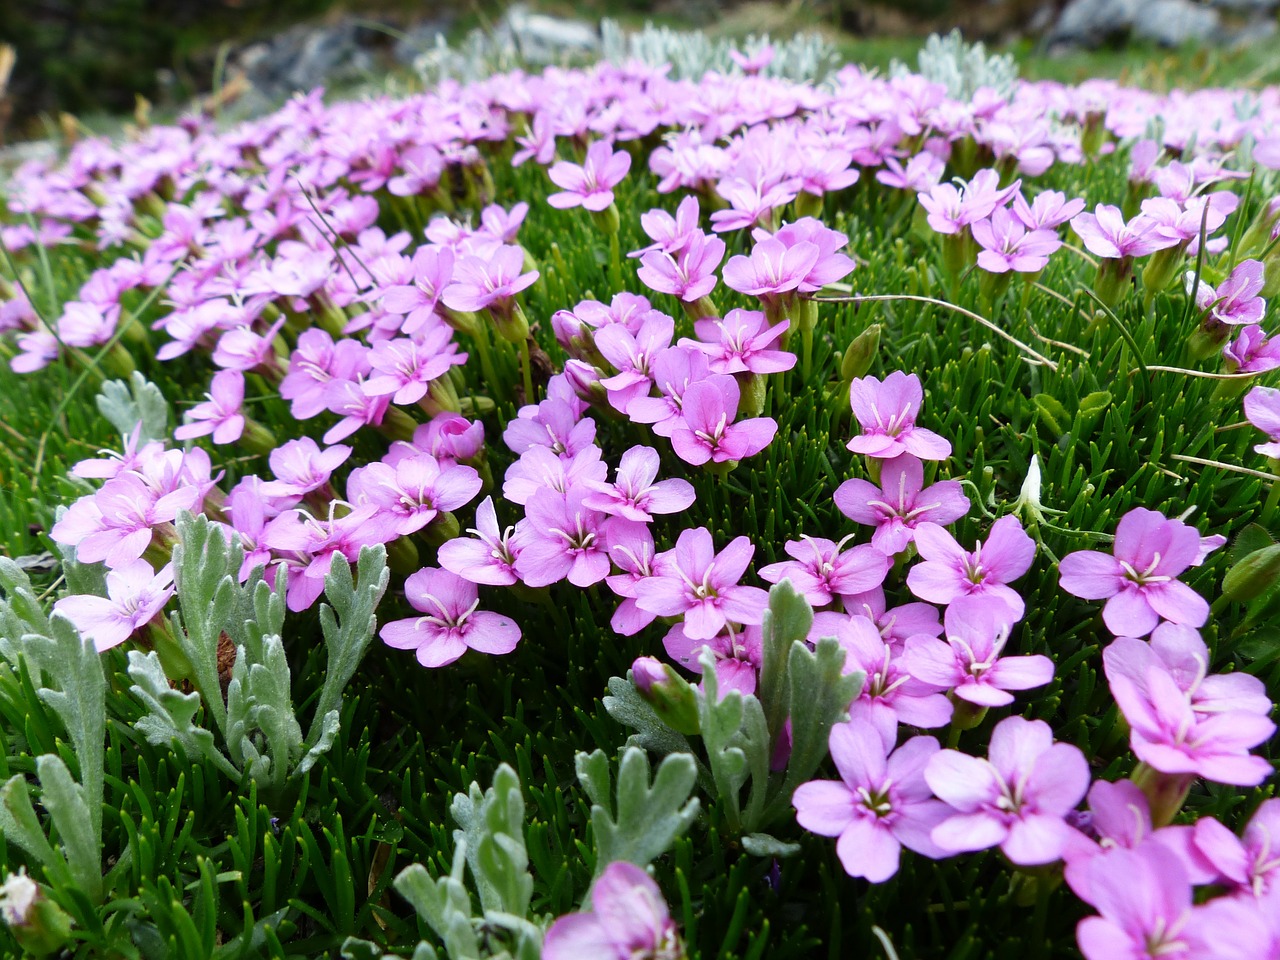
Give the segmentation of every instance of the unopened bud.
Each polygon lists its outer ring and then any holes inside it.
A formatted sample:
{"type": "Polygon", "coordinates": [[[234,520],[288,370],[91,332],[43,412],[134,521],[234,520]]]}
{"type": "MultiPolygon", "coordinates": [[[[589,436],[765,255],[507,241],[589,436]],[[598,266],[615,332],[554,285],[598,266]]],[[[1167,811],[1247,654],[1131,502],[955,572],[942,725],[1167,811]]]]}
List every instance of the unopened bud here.
{"type": "Polygon", "coordinates": [[[1273,544],[1250,553],[1237,562],[1227,573],[1223,580],[1222,593],[1233,601],[1248,602],[1264,595],[1280,581],[1280,544],[1273,544]]]}
{"type": "Polygon", "coordinates": [[[43,957],[59,951],[70,941],[72,920],[55,902],[46,897],[41,887],[21,870],[17,873],[9,875],[0,887],[0,915],[26,956],[43,957]]]}
{"type": "Polygon", "coordinates": [[[882,330],[881,325],[877,323],[869,326],[851,342],[844,354],[841,366],[841,377],[844,382],[849,383],[866,375],[872,367],[879,346],[882,330]]]}
{"type": "Polygon", "coordinates": [[[689,683],[678,675],[674,668],[651,657],[640,657],[633,663],[630,678],[641,696],[652,707],[659,718],[671,728],[684,735],[696,735],[700,730],[697,692],[689,683]]]}

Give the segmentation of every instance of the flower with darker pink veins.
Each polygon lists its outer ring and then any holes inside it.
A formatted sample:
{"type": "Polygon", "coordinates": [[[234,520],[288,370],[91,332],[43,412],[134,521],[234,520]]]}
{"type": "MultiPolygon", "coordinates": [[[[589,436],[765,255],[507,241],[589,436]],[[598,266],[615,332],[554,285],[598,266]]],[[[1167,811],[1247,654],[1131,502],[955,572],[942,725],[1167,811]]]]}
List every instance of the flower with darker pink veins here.
{"type": "Polygon", "coordinates": [[[521,454],[535,446],[547,447],[559,457],[571,459],[584,449],[594,445],[596,433],[596,421],[589,417],[581,417],[567,401],[549,398],[534,406],[523,408],[517,418],[509,421],[503,436],[504,442],[513,453],[521,454]]]}
{"type": "Polygon", "coordinates": [[[1164,238],[1157,233],[1155,222],[1141,215],[1126,223],[1120,208],[1099,203],[1094,213],[1080,213],[1070,220],[1072,230],[1082,239],[1087,249],[1097,256],[1106,259],[1141,257],[1170,246],[1176,245],[1177,241],[1164,238]]]}
{"type": "Polygon", "coordinates": [[[472,255],[464,257],[456,263],[452,282],[441,292],[441,300],[452,310],[475,312],[488,308],[503,314],[508,312],[516,294],[533,284],[540,275],[536,270],[523,273],[524,251],[518,246],[501,245],[487,258],[472,255]]]}
{"type": "Polygon", "coordinates": [[[543,587],[567,578],[576,587],[587,587],[604,579],[611,572],[607,546],[602,537],[602,525],[605,515],[583,504],[587,491],[579,486],[562,493],[549,489],[542,489],[533,494],[526,504],[526,518],[516,530],[522,546],[513,566],[522,581],[529,587],[543,587]]]}
{"type": "Polygon", "coordinates": [[[585,506],[626,520],[644,523],[652,522],[654,514],[680,513],[694,502],[695,490],[687,480],[675,478],[655,482],[660,464],[659,453],[651,447],[637,446],[629,449],[622,455],[613,484],[596,481],[585,481],[586,488],[590,491],[583,501],[585,506]]]}
{"type": "Polygon", "coordinates": [[[479,603],[477,585],[446,570],[427,567],[413,574],[405,581],[405,594],[409,602],[422,616],[389,622],[382,627],[379,637],[393,649],[414,650],[419,663],[426,667],[440,667],[457,661],[469,648],[487,654],[501,655],[513,651],[521,638],[520,627],[510,618],[495,613],[476,610],[479,603]]]}
{"type": "Polygon", "coordinates": [[[958,184],[940,183],[927,192],[918,193],[919,204],[928,212],[927,221],[936,232],[947,235],[960,233],[967,226],[990,215],[998,207],[1002,207],[1020,188],[1021,180],[1003,188],[999,187],[999,174],[993,169],[984,169],[977,172],[969,182],[957,181],[958,184]]]}
{"type": "Polygon", "coordinates": [[[1041,191],[1029,204],[1021,191],[1013,196],[1012,213],[1028,231],[1047,230],[1054,230],[1083,211],[1086,201],[1082,198],[1066,199],[1065,194],[1059,191],[1041,191]]]}
{"type": "Polygon", "coordinates": [[[743,624],[760,624],[767,601],[767,594],[760,588],[745,586],[738,583],[750,562],[755,549],[746,536],[737,537],[716,555],[711,534],[705,527],[682,530],[674,548],[656,557],[653,576],[637,584],[637,606],[658,616],[684,616],[684,633],[692,640],[709,640],[722,630],[727,621],[743,624]]]}
{"type": "MultiPolygon", "coordinates": [[[[799,283],[797,290],[802,293],[816,292],[826,285],[839,281],[849,274],[855,267],[855,261],[843,252],[848,244],[848,238],[846,234],[828,227],[814,217],[803,217],[779,229],[772,237],[789,249],[804,244],[812,244],[818,248],[818,258],[799,283]]],[[[768,238],[768,233],[762,229],[753,230],[753,238],[759,243],[768,238]]]]}
{"type": "Polygon", "coordinates": [[[1177,855],[1159,844],[1148,843],[1131,850],[1118,849],[1088,862],[1082,871],[1080,896],[1101,914],[1080,920],[1076,933],[1078,946],[1087,960],[1189,960],[1186,929],[1193,916],[1193,892],[1186,871],[1177,855]]]}
{"type": "Polygon", "coordinates": [[[301,438],[284,443],[269,455],[269,464],[276,479],[261,484],[261,492],[266,496],[291,499],[290,506],[309,493],[326,487],[332,472],[350,456],[352,447],[344,445],[333,445],[322,450],[312,438],[301,438]]]}
{"type": "Polygon", "coordinates": [[[606,577],[606,583],[616,596],[623,598],[610,620],[611,628],[621,636],[633,636],[656,619],[656,615],[640,609],[636,604],[636,584],[652,575],[655,555],[655,546],[651,530],[646,524],[626,521],[608,524],[605,530],[610,559],[620,573],[606,577]]]}
{"type": "Polygon", "coordinates": [[[1051,729],[1046,722],[1014,716],[1002,720],[992,732],[987,759],[973,757],[956,750],[943,750],[931,757],[923,776],[935,795],[954,810],[951,816],[932,830],[931,839],[947,853],[975,851],[998,845],[1011,862],[1024,867],[1058,861],[1071,837],[1071,829],[1063,818],[1084,798],[1090,779],[1088,764],[1080,750],[1071,744],[1054,742],[1051,729]]]}
{"type": "Polygon", "coordinates": [[[670,437],[682,419],[683,395],[690,385],[705,379],[710,375],[709,362],[705,354],[688,347],[678,345],[661,354],[652,364],[652,377],[660,395],[656,397],[638,397],[629,404],[626,413],[633,422],[651,424],[656,435],[670,437]]]}
{"type": "Polygon", "coordinates": [[[1130,745],[1135,755],[1155,770],[1170,775],[1199,776],[1216,782],[1242,786],[1257,786],[1273,773],[1271,765],[1265,758],[1250,755],[1248,751],[1269,739],[1276,728],[1266,715],[1237,710],[1201,717],[1196,714],[1189,696],[1181,689],[1170,673],[1157,667],[1150,667],[1141,685],[1122,674],[1108,677],[1111,691],[1130,728],[1130,745]]]}
{"type": "Polygon", "coordinates": [[[383,422],[390,404],[390,396],[371,396],[364,393],[362,377],[356,380],[336,379],[329,381],[326,387],[326,401],[328,409],[342,419],[323,435],[322,439],[325,444],[334,444],[349,437],[363,426],[379,425],[383,422]]]}
{"type": "MultiPolygon", "coordinates": [[[[1199,310],[1205,311],[1217,322],[1233,325],[1256,324],[1262,320],[1266,309],[1266,301],[1259,295],[1265,283],[1264,266],[1259,260],[1246,260],[1238,264],[1229,276],[1215,289],[1201,279],[1195,295],[1196,305],[1199,310]]],[[[1189,290],[1196,277],[1189,272],[1187,285],[1189,290]]]]}
{"type": "Polygon", "coordinates": [[[739,255],[729,259],[722,272],[725,285],[739,292],[754,296],[775,298],[784,293],[796,290],[817,262],[820,252],[816,244],[801,242],[789,247],[773,237],[768,237],[754,244],[750,256],[739,255]]]}
{"type": "Polygon", "coordinates": [[[401,338],[379,341],[372,346],[368,358],[372,374],[362,385],[363,392],[372,397],[389,396],[394,404],[407,405],[416,403],[426,396],[431,383],[447,374],[451,366],[465,364],[468,354],[458,352],[457,344],[453,342],[451,329],[443,324],[438,324],[413,339],[401,338]]]}
{"type": "Polygon", "coordinates": [[[697,197],[690,195],[680,201],[675,217],[658,207],[640,215],[641,227],[653,242],[646,247],[628,253],[628,257],[636,258],[653,251],[658,251],[674,254],[684,247],[693,234],[699,233],[699,203],[697,197]]]}
{"type": "Polygon", "coordinates": [[[603,140],[596,140],[588,148],[583,166],[560,160],[548,169],[548,177],[564,191],[552,194],[546,199],[550,205],[559,209],[567,209],[578,206],[593,212],[605,211],[614,201],[613,188],[623,180],[630,169],[631,157],[626,151],[613,152],[611,144],[603,140]]]}
{"type": "Polygon", "coordinates": [[[674,254],[659,250],[643,253],[637,275],[650,289],[675,296],[690,304],[709,294],[717,282],[715,271],[723,258],[726,248],[724,241],[717,237],[696,232],[689,235],[688,242],[674,254]]]}
{"type": "Polygon", "coordinates": [[[355,504],[372,503],[383,513],[395,518],[395,533],[405,537],[422,529],[443,513],[455,510],[469,502],[480,492],[482,482],[477,472],[471,467],[455,464],[442,465],[428,454],[403,459],[393,466],[378,461],[353,470],[348,482],[348,495],[355,504]]]}
{"type": "Polygon", "coordinates": [[[590,891],[591,911],[566,915],[557,919],[547,932],[542,949],[543,960],[684,960],[686,954],[659,888],[643,869],[625,861],[616,861],[607,866],[590,891]]]}
{"type": "Polygon", "coordinates": [[[600,381],[605,388],[610,405],[620,412],[625,412],[629,403],[636,398],[649,395],[652,387],[650,364],[670,347],[674,331],[674,319],[654,310],[645,320],[638,331],[633,334],[623,324],[615,323],[602,327],[595,332],[594,340],[599,353],[619,372],[600,381]]]}
{"type": "Polygon", "coordinates": [[[559,457],[546,447],[532,447],[521,455],[506,471],[503,486],[503,497],[510,502],[524,506],[538,490],[549,489],[564,494],[574,487],[582,487],[586,490],[592,482],[605,482],[609,466],[603,462],[601,449],[591,444],[570,457],[559,457]]]}
{"type": "Polygon", "coordinates": [[[85,563],[104,562],[107,567],[113,569],[140,558],[152,541],[154,527],[173,521],[182,510],[198,511],[203,498],[201,489],[194,485],[182,485],[162,495],[137,473],[123,473],[104,484],[93,496],[84,497],[72,504],[50,531],[51,538],[58,543],[75,546],[77,560],[85,563]]]}
{"type": "Polygon", "coordinates": [[[1194,826],[1194,846],[1212,865],[1217,875],[1209,879],[1231,886],[1237,896],[1261,899],[1280,891],[1280,798],[1273,798],[1263,802],[1256,810],[1239,838],[1216,819],[1203,816],[1194,826]]]}
{"type": "Polygon", "coordinates": [[[1025,690],[1045,685],[1053,679],[1053,662],[1046,656],[1001,656],[1010,636],[1012,625],[1009,609],[999,600],[989,597],[963,597],[948,606],[944,620],[945,642],[928,636],[913,636],[906,639],[903,660],[906,670],[919,681],[955,691],[955,696],[981,707],[1000,707],[1014,702],[1010,690],[1025,690]]]}
{"type": "Polygon", "coordinates": [[[740,460],[758,453],[771,443],[777,431],[777,421],[767,417],[746,419],[735,423],[740,397],[739,387],[732,377],[712,374],[706,379],[690,385],[684,392],[681,403],[681,416],[671,433],[672,448],[686,462],[699,467],[708,462],[721,463],[740,460]]]}
{"type": "Polygon", "coordinates": [[[1010,271],[1035,274],[1047,265],[1049,256],[1063,245],[1055,230],[1028,230],[1003,206],[993,211],[990,217],[970,224],[972,235],[981,248],[977,257],[978,267],[990,273],[1005,273],[1010,271]]]}
{"type": "Polygon", "coordinates": [[[953,704],[942,692],[945,688],[928,683],[912,675],[898,650],[880,634],[875,623],[864,616],[854,615],[843,619],[835,628],[835,637],[846,652],[843,673],[863,672],[865,683],[849,709],[850,723],[870,727],[878,732],[887,751],[896,743],[899,724],[927,729],[945,726],[952,718],[953,704]]]}
{"type": "Polygon", "coordinates": [[[145,560],[137,559],[120,565],[106,573],[107,598],[88,595],[75,595],[62,598],[55,603],[54,611],[68,617],[86,641],[92,642],[96,651],[102,652],[126,641],[133,632],[156,616],[174,594],[172,566],[167,564],[157,573],[145,560]]]}
{"type": "Polygon", "coordinates": [[[1255,373],[1263,373],[1280,367],[1280,338],[1266,336],[1261,325],[1254,324],[1242,327],[1235,340],[1231,341],[1224,345],[1222,352],[1228,372],[1255,373]]]}
{"type": "Polygon", "coordinates": [[[288,565],[289,581],[286,597],[288,609],[295,612],[308,608],[322,592],[335,555],[340,554],[351,563],[355,563],[363,546],[375,543],[386,543],[396,539],[396,518],[384,515],[373,505],[360,505],[341,515],[337,512],[338,502],[331,502],[328,518],[317,518],[302,510],[289,510],[270,521],[264,529],[260,544],[279,554],[293,554],[288,565]]]}
{"type": "Polygon", "coordinates": [[[856,453],[887,460],[908,452],[922,460],[944,460],[952,454],[950,442],[931,431],[914,425],[923,401],[923,389],[918,375],[894,371],[882,381],[872,377],[854,379],[851,384],[851,408],[863,432],[847,442],[847,448],[856,453]]]}
{"type": "Polygon", "coordinates": [[[197,404],[185,415],[188,422],[174,429],[174,437],[178,440],[187,440],[212,434],[212,442],[219,445],[236,442],[245,430],[245,418],[242,411],[244,399],[244,378],[241,372],[234,370],[221,370],[212,379],[207,402],[197,404]]]}
{"type": "Polygon", "coordinates": [[[1080,551],[1064,556],[1059,565],[1060,585],[1065,591],[1086,600],[1108,599],[1102,615],[1107,628],[1116,636],[1143,637],[1150,633],[1162,619],[1199,628],[1207,619],[1210,607],[1198,593],[1176,579],[1198,556],[1201,541],[1197,530],[1181,521],[1168,519],[1156,511],[1135,507],[1120,520],[1115,533],[1114,556],[1092,551],[1080,551]]]}
{"type": "Polygon", "coordinates": [[[313,327],[299,334],[296,347],[290,358],[288,371],[278,387],[282,398],[291,401],[292,414],[299,419],[309,419],[327,409],[327,391],[329,383],[334,380],[351,380],[369,372],[368,348],[355,339],[342,339],[335,344],[329,334],[313,327]]]}
{"type": "Polygon", "coordinates": [[[1280,389],[1260,386],[1256,386],[1247,393],[1242,404],[1246,419],[1254,426],[1268,436],[1269,442],[1254,445],[1255,451],[1273,459],[1280,459],[1280,389]]]}
{"type": "Polygon", "coordinates": [[[473,583],[500,586],[509,586],[519,581],[514,566],[520,550],[511,526],[500,531],[492,497],[486,497],[476,509],[476,526],[465,531],[473,536],[450,539],[438,549],[438,561],[445,569],[473,583]]]}
{"type": "Polygon", "coordinates": [[[892,564],[891,560],[873,545],[861,544],[845,550],[845,544],[852,538],[851,534],[837,543],[827,539],[804,536],[800,540],[785,542],[784,551],[794,559],[764,566],[759,572],[760,577],[769,583],[778,583],[786,577],[798,591],[815,608],[827,606],[837,598],[856,596],[881,586],[892,564]]]}
{"type": "Polygon", "coordinates": [[[857,523],[873,526],[872,545],[890,557],[902,552],[912,540],[917,526],[925,522],[943,525],[957,521],[969,511],[970,503],[958,481],[943,481],[923,487],[924,471],[922,461],[909,454],[902,454],[881,464],[880,486],[855,478],[843,482],[833,496],[835,504],[844,515],[857,523]]]}
{"type": "MultiPolygon", "coordinates": [[[[763,661],[763,645],[760,627],[753,625],[738,629],[729,623],[710,639],[694,640],[687,635],[685,623],[678,623],[671,627],[663,640],[664,649],[672,659],[696,675],[705,675],[702,659],[704,652],[710,652],[713,660],[713,670],[718,698],[722,700],[729,691],[736,691],[746,696],[756,692],[763,661]]],[[[705,690],[705,683],[700,683],[699,688],[705,690]]]]}
{"type": "Polygon", "coordinates": [[[741,309],[729,310],[724,319],[706,318],[695,322],[694,327],[699,341],[682,338],[678,345],[702,351],[708,356],[710,372],[718,374],[754,373],[762,375],[790,370],[796,363],[797,357],[790,352],[773,348],[773,344],[790,328],[790,321],[786,320],[771,326],[763,312],[741,309]]]}
{"type": "Polygon", "coordinates": [[[400,330],[407,335],[411,335],[438,318],[437,308],[443,291],[452,280],[454,264],[454,252],[448,248],[429,244],[417,248],[412,259],[412,282],[389,286],[382,291],[382,307],[387,313],[404,317],[400,330]]]}
{"type": "Polygon", "coordinates": [[[838,837],[836,849],[842,865],[851,877],[864,877],[872,883],[884,883],[898,872],[902,847],[935,859],[946,857],[946,851],[931,839],[931,832],[948,817],[949,807],[934,799],[923,773],[940,748],[937,739],[926,736],[914,737],[886,756],[887,749],[873,729],[853,722],[833,725],[829,737],[830,753],[842,780],[838,781],[815,780],[798,786],[792,800],[800,826],[821,836],[838,837]]]}
{"type": "Polygon", "coordinates": [[[1009,515],[995,521],[986,542],[978,541],[973,552],[965,551],[944,527],[928,522],[919,524],[915,531],[914,541],[923,561],[913,566],[908,575],[908,587],[919,599],[945,605],[965,596],[981,596],[1000,600],[1008,606],[1014,620],[1021,619],[1026,606],[1020,595],[1006,584],[1025,575],[1033,560],[1036,547],[1034,540],[1025,532],[1017,516],[1009,515]]]}
{"type": "Polygon", "coordinates": [[[795,200],[804,182],[796,176],[775,183],[755,182],[739,177],[727,177],[716,184],[716,192],[730,203],[729,209],[715,211],[711,214],[712,230],[719,233],[751,227],[764,224],[777,209],[785,206],[795,200]]]}

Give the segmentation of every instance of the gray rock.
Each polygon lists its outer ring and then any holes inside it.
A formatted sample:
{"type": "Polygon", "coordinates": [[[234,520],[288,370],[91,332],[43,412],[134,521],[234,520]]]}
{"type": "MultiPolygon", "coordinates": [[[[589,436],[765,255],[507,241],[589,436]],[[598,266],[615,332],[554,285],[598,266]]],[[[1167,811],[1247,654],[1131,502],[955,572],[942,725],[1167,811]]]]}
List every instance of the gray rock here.
{"type": "Polygon", "coordinates": [[[1250,14],[1255,13],[1273,11],[1280,7],[1280,0],[1209,0],[1210,5],[1230,12],[1250,14]]]}
{"type": "Polygon", "coordinates": [[[295,93],[338,82],[359,80],[375,69],[374,49],[378,44],[389,42],[384,34],[349,20],[326,26],[298,25],[268,40],[254,43],[240,50],[233,60],[233,67],[242,71],[255,89],[268,98],[283,98],[295,93]]]}
{"type": "Polygon", "coordinates": [[[440,38],[444,37],[449,27],[449,22],[442,20],[432,20],[416,24],[406,29],[397,37],[392,51],[395,61],[402,66],[413,67],[420,56],[437,47],[440,38]]]}
{"type": "Polygon", "coordinates": [[[584,21],[558,18],[532,12],[523,4],[516,4],[509,9],[493,31],[500,45],[512,45],[526,61],[535,64],[556,63],[568,57],[590,56],[599,54],[601,46],[600,36],[596,27],[584,21]]]}
{"type": "Polygon", "coordinates": [[[1151,41],[1164,46],[1175,47],[1191,42],[1211,43],[1220,40],[1221,15],[1218,10],[1189,0],[1151,0],[1140,6],[1133,23],[1133,34],[1135,38],[1151,41]]]}
{"type": "Polygon", "coordinates": [[[1063,9],[1055,25],[1046,37],[1046,42],[1050,45],[1096,47],[1111,41],[1125,39],[1133,27],[1140,5],[1140,0],[1071,0],[1063,9]]]}

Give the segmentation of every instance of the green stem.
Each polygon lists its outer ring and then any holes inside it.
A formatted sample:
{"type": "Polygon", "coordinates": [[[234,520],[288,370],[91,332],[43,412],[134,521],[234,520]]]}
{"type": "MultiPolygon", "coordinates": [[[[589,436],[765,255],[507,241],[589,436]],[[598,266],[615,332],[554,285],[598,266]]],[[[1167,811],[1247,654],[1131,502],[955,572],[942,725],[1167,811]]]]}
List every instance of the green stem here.
{"type": "Polygon", "coordinates": [[[1280,504],[1280,482],[1273,482],[1271,484],[1268,496],[1263,506],[1260,521],[1263,526],[1269,526],[1278,504],[1280,504]]]}
{"type": "Polygon", "coordinates": [[[473,339],[479,356],[482,375],[485,381],[486,393],[496,396],[502,383],[497,377],[493,366],[490,348],[488,327],[482,316],[477,323],[477,332],[473,339]]]}
{"type": "Polygon", "coordinates": [[[623,289],[621,261],[620,241],[618,231],[614,230],[610,235],[610,281],[614,292],[618,292],[623,289]]]}
{"type": "Polygon", "coordinates": [[[812,361],[812,352],[814,337],[814,330],[811,324],[806,323],[801,325],[801,339],[802,345],[800,374],[802,382],[808,385],[812,361]]]}
{"type": "Polygon", "coordinates": [[[537,402],[535,397],[532,379],[531,360],[527,337],[519,342],[520,359],[524,390],[526,404],[532,404],[537,402]]]}

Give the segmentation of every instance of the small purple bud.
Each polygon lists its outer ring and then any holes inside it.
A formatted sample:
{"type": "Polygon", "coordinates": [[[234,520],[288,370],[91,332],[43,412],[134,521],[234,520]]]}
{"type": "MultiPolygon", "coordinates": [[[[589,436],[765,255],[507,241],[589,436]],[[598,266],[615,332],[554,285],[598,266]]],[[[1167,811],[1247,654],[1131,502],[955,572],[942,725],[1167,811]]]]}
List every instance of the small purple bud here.
{"type": "Polygon", "coordinates": [[[652,708],[661,721],[681,734],[694,735],[700,733],[699,708],[699,695],[692,685],[678,675],[674,668],[650,656],[645,656],[634,661],[630,677],[640,695],[652,708]]]}
{"type": "Polygon", "coordinates": [[[645,656],[635,660],[632,666],[633,680],[640,694],[648,699],[651,695],[653,686],[665,680],[667,675],[664,665],[653,656],[645,656]]]}

